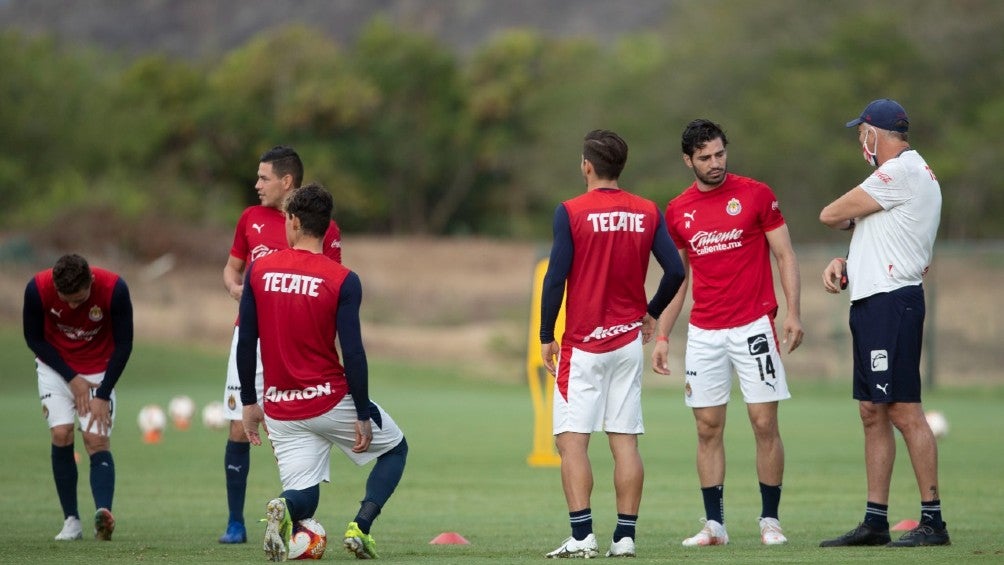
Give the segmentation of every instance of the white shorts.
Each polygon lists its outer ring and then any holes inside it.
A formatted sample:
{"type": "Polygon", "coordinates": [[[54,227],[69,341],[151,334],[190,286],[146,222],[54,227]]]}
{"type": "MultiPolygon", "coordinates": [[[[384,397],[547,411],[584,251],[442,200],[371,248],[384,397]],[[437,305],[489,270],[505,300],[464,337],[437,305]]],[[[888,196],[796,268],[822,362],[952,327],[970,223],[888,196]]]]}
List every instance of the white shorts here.
{"type": "MultiPolygon", "coordinates": [[[[81,430],[86,430],[90,422],[90,415],[81,416],[77,415],[73,395],[69,384],[51,367],[36,359],[39,393],[43,415],[46,419],[49,428],[73,423],[77,416],[81,430]]],[[[106,434],[109,438],[114,424],[116,412],[116,395],[114,389],[110,396],[110,408],[111,423],[106,434]]],[[[104,372],[93,374],[80,376],[93,384],[98,385],[103,381],[104,372]]],[[[96,389],[92,387],[89,392],[93,399],[96,389]]],[[[97,433],[96,427],[89,433],[97,433]]]]}
{"type": "Polygon", "coordinates": [[[356,441],[355,426],[358,418],[352,396],[347,394],[334,408],[316,417],[304,420],[277,420],[265,417],[267,433],[277,461],[283,489],[301,490],[330,480],[330,455],[332,446],[337,446],[358,466],[364,465],[398,445],[405,436],[390,415],[373,402],[370,410],[375,406],[379,413],[380,427],[374,417],[372,423],[373,438],[368,450],[362,454],[351,451],[356,441]]]}
{"type": "MultiPolygon", "coordinates": [[[[236,354],[239,328],[235,326],[228,362],[226,383],[223,403],[225,419],[239,421],[243,419],[243,406],[240,399],[241,387],[236,362],[236,354]]],[[[260,342],[257,346],[257,355],[255,383],[259,405],[263,405],[263,368],[261,358],[260,342]]]]}
{"type": "Polygon", "coordinates": [[[641,401],[641,381],[644,365],[641,334],[637,339],[619,349],[602,353],[591,353],[572,347],[562,349],[557,368],[558,374],[562,374],[562,364],[568,362],[567,400],[556,385],[553,402],[553,435],[565,432],[588,433],[599,431],[627,434],[644,434],[641,401]]]}
{"type": "Polygon", "coordinates": [[[772,319],[766,315],[751,323],[740,327],[714,330],[708,330],[689,325],[685,361],[686,374],[685,393],[686,406],[694,408],[717,406],[727,404],[730,398],[732,370],[738,374],[741,389],[746,403],[766,403],[790,398],[784,369],[778,349],[776,336],[772,319]]]}

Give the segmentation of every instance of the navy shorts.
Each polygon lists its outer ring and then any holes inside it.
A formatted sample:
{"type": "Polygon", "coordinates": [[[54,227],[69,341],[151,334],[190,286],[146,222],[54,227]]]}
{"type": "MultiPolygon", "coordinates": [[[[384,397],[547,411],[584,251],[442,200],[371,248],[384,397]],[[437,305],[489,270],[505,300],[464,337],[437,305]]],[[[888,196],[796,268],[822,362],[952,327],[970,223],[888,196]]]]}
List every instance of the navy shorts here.
{"type": "Polygon", "coordinates": [[[856,400],[878,403],[904,402],[921,403],[921,388],[920,367],[925,311],[924,287],[917,285],[871,296],[852,302],[849,319],[853,345],[854,373],[853,396],[856,400]]]}

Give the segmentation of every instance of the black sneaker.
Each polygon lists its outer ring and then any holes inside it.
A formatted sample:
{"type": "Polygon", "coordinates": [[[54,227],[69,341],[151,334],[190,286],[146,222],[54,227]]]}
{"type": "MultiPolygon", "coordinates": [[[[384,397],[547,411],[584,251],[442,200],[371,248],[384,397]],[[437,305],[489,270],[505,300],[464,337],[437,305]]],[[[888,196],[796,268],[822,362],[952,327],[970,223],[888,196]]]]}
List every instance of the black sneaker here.
{"type": "Polygon", "coordinates": [[[884,529],[875,528],[863,522],[854,529],[839,537],[821,542],[820,547],[863,546],[873,546],[889,544],[891,539],[888,528],[884,529]]]}
{"type": "Polygon", "coordinates": [[[947,523],[943,523],[941,528],[937,528],[930,524],[921,524],[905,533],[897,540],[887,544],[888,547],[913,547],[924,546],[951,545],[950,539],[947,529],[947,523]]]}

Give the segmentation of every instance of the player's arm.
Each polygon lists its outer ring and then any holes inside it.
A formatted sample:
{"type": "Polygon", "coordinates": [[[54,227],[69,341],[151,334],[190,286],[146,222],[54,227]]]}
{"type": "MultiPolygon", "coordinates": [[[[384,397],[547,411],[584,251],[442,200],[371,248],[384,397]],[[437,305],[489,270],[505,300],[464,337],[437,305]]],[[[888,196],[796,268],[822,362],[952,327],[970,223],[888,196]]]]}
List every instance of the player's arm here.
{"type": "Polygon", "coordinates": [[[133,309],[128,287],[124,280],[119,277],[112,291],[110,318],[111,317],[114,348],[111,354],[102,382],[95,392],[95,397],[108,401],[112,391],[124,370],[132,352],[134,335],[133,309]]]}
{"type": "Polygon", "coordinates": [[[831,228],[845,230],[853,229],[856,219],[869,215],[882,209],[880,204],[860,186],[857,186],[823,208],[819,218],[821,222],[831,228]]]}
{"type": "Polygon", "coordinates": [[[563,204],[559,204],[555,211],[553,223],[553,241],[547,270],[542,283],[541,306],[540,339],[542,346],[541,355],[545,368],[553,375],[556,369],[555,358],[559,353],[559,347],[554,334],[554,329],[562,304],[567,277],[571,267],[574,254],[574,245],[571,234],[570,222],[567,211],[563,204]]]}
{"type": "Polygon", "coordinates": [[[57,372],[68,384],[77,374],[65,361],[54,346],[45,339],[44,328],[44,318],[45,314],[40,293],[33,277],[26,286],[23,305],[23,333],[27,345],[39,360],[57,372]]]}
{"type": "Polygon", "coordinates": [[[690,272],[689,259],[685,249],[678,249],[677,251],[684,273],[684,277],[675,295],[659,316],[656,333],[656,342],[652,354],[653,370],[658,374],[670,375],[668,364],[668,338],[683,308],[689,284],[690,272]]]}
{"type": "Polygon", "coordinates": [[[788,352],[792,351],[800,345],[804,336],[804,332],[800,319],[800,276],[797,258],[792,246],[789,231],[785,223],[781,226],[765,233],[767,240],[778,267],[780,281],[786,301],[786,314],[783,324],[783,336],[782,343],[788,344],[788,352]]]}
{"type": "Polygon", "coordinates": [[[357,414],[355,425],[356,436],[352,451],[358,453],[368,450],[372,437],[371,404],[368,394],[368,364],[364,347],[362,342],[359,312],[361,304],[362,292],[361,282],[355,272],[350,272],[342,284],[339,294],[339,302],[335,320],[339,344],[341,347],[347,383],[357,414]]]}
{"type": "Polygon", "coordinates": [[[243,289],[246,261],[229,254],[227,262],[223,270],[223,279],[224,285],[229,295],[237,301],[240,302],[243,289]]]}
{"type": "Polygon", "coordinates": [[[652,251],[663,270],[663,275],[656,293],[649,302],[647,312],[654,318],[659,318],[672,299],[676,296],[684,281],[685,275],[683,263],[679,253],[668,234],[664,218],[658,214],[658,225],[656,234],[653,240],[652,251]]]}
{"type": "MultiPolygon", "coordinates": [[[[248,286],[249,291],[244,293],[240,296],[238,339],[235,361],[241,386],[241,401],[244,406],[257,404],[256,386],[257,354],[259,331],[256,303],[253,290],[248,286]]],[[[249,282],[254,266],[253,262],[247,269],[246,277],[249,282]]]]}

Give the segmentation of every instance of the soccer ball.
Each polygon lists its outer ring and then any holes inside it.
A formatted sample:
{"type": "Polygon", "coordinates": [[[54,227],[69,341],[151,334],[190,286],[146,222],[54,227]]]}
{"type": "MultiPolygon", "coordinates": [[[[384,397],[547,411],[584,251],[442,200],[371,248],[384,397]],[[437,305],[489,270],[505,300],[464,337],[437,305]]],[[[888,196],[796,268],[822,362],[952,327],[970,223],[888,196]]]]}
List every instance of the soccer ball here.
{"type": "Polygon", "coordinates": [[[326,548],[327,540],[326,533],[322,525],[312,518],[308,518],[294,523],[289,545],[288,559],[293,560],[321,559],[326,548]]]}
{"type": "Polygon", "coordinates": [[[935,437],[939,439],[945,437],[949,430],[949,424],[944,414],[936,410],[930,410],[925,413],[925,417],[935,437]]]}
{"type": "Polygon", "coordinates": [[[195,405],[193,401],[189,396],[174,396],[170,401],[168,408],[168,412],[175,427],[183,430],[188,429],[195,410],[195,405]]]}
{"type": "Polygon", "coordinates": [[[222,402],[216,401],[207,404],[202,411],[202,421],[205,426],[210,429],[222,429],[226,423],[226,419],[224,409],[222,402]]]}
{"type": "Polygon", "coordinates": [[[138,415],[137,422],[140,429],[143,434],[143,438],[146,443],[155,443],[159,442],[162,433],[166,425],[166,417],[164,411],[159,405],[154,404],[150,404],[142,407],[138,415]]]}

